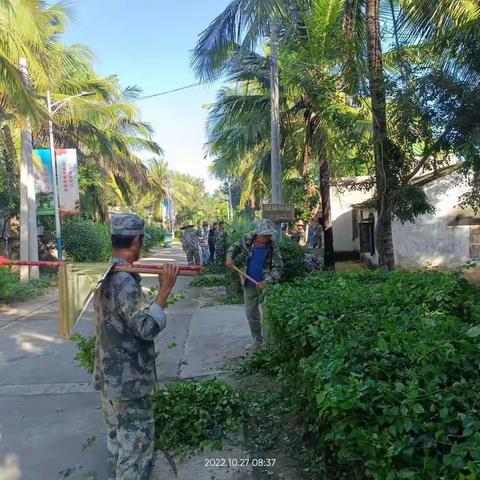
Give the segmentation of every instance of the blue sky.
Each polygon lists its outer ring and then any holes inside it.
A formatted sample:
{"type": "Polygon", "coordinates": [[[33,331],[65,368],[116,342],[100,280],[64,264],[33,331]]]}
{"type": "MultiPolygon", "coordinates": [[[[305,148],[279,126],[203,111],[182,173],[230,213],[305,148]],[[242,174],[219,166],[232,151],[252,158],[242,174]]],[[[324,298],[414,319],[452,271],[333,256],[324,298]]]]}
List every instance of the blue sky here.
{"type": "MultiPolygon", "coordinates": [[[[139,0],[135,2],[128,0],[77,0],[75,7],[75,16],[64,37],[67,44],[80,43],[89,46],[95,55],[97,72],[106,75],[114,73],[119,75],[123,86],[137,85],[148,95],[194,83],[196,79],[190,67],[190,54],[198,35],[228,4],[229,0],[139,0]]],[[[165,151],[166,158],[171,168],[204,178],[208,189],[213,190],[217,184],[216,180],[209,178],[207,168],[209,160],[204,160],[205,127],[206,111],[204,106],[214,100],[216,88],[208,85],[195,87],[187,90],[139,102],[143,121],[149,122],[155,130],[155,138],[165,151]]]]}

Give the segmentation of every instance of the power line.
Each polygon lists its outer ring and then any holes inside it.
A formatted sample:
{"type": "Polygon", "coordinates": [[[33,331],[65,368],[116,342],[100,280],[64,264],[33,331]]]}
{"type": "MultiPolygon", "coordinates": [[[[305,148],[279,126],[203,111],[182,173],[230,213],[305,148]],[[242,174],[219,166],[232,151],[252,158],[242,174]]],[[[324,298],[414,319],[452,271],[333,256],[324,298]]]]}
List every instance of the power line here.
{"type": "Polygon", "coordinates": [[[207,81],[202,81],[204,82],[200,82],[184,86],[170,90],[157,93],[141,97],[140,97],[136,100],[139,101],[151,98],[157,97],[176,92],[191,88],[209,83],[211,83],[207,81]]]}

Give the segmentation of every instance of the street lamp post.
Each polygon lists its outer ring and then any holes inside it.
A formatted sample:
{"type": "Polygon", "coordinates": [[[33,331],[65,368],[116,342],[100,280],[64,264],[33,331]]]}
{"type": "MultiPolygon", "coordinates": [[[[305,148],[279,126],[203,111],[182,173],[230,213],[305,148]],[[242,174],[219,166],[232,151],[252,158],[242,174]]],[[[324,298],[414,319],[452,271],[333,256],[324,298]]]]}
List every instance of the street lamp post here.
{"type": "Polygon", "coordinates": [[[65,103],[74,98],[75,98],[93,95],[93,93],[87,92],[81,92],[80,94],[68,97],[52,104],[51,101],[51,95],[49,90],[47,90],[46,96],[48,115],[49,113],[49,144],[52,168],[53,183],[54,205],[57,255],[59,261],[63,261],[63,251],[61,235],[61,224],[59,206],[58,183],[57,166],[55,150],[52,117],[65,103]]]}

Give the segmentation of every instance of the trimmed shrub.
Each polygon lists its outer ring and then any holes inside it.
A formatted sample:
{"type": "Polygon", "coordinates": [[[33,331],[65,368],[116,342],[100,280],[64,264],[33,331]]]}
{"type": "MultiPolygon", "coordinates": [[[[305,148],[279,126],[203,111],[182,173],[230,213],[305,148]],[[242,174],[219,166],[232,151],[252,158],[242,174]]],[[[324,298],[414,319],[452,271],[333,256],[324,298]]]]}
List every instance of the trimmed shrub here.
{"type": "Polygon", "coordinates": [[[67,258],[74,262],[103,262],[108,260],[111,254],[111,246],[109,229],[107,225],[98,223],[75,216],[70,216],[64,220],[62,231],[62,235],[63,243],[67,258]]]}
{"type": "Polygon", "coordinates": [[[280,248],[284,266],[282,276],[280,282],[289,282],[293,281],[297,278],[305,277],[307,275],[307,271],[304,258],[304,254],[306,253],[306,249],[298,245],[299,244],[288,239],[283,239],[280,243],[280,248]]]}
{"type": "Polygon", "coordinates": [[[322,274],[287,284],[274,285],[267,290],[264,308],[280,358],[282,382],[291,394],[292,406],[305,419],[309,434],[315,441],[315,453],[321,467],[318,473],[321,478],[388,479],[420,478],[429,479],[478,478],[480,471],[480,382],[478,373],[480,364],[480,300],[476,289],[457,274],[421,271],[413,273],[377,270],[322,274]]]}

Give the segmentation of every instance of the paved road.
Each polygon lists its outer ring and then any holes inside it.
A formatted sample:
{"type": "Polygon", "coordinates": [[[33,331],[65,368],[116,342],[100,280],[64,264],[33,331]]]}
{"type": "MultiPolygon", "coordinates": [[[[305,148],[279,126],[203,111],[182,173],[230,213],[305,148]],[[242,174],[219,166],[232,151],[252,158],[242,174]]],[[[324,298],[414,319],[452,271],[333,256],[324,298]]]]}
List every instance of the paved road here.
{"type": "MultiPolygon", "coordinates": [[[[76,351],[75,345],[56,336],[56,321],[58,309],[55,292],[51,292],[45,298],[0,311],[0,480],[54,480],[64,478],[72,480],[106,478],[106,449],[98,394],[92,391],[89,383],[90,377],[72,361],[76,351]]],[[[239,307],[216,307],[199,310],[197,299],[202,289],[189,289],[187,298],[178,302],[170,308],[168,325],[157,341],[159,380],[203,376],[218,372],[226,360],[242,353],[249,340],[248,326],[239,307]]],[[[173,261],[184,262],[184,253],[178,248],[156,250],[145,262],[173,261]]],[[[93,310],[89,307],[77,328],[82,334],[92,334],[94,330],[93,310]]],[[[177,283],[176,291],[185,290],[190,280],[182,276],[177,283]]],[[[149,287],[156,284],[155,276],[144,276],[143,285],[149,287]]],[[[204,468],[205,478],[211,478],[209,473],[204,468]]],[[[187,464],[183,471],[191,471],[187,464]]],[[[200,468],[198,463],[191,468],[200,468]]]]}

